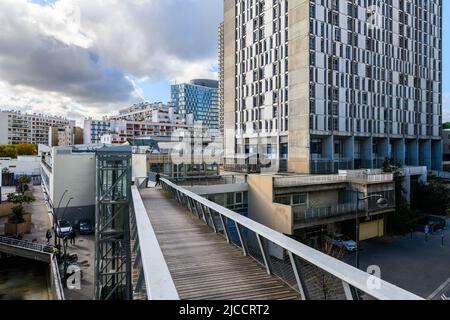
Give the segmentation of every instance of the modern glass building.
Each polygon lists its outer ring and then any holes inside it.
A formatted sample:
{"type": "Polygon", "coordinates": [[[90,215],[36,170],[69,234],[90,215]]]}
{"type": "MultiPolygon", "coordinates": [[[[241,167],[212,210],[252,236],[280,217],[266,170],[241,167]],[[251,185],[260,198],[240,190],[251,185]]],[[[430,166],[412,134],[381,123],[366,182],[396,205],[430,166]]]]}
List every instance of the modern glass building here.
{"type": "Polygon", "coordinates": [[[219,96],[218,81],[205,79],[194,79],[190,83],[176,84],[171,86],[171,97],[173,106],[180,114],[184,118],[189,114],[194,114],[194,121],[201,121],[205,127],[213,129],[219,129],[219,96]]]}

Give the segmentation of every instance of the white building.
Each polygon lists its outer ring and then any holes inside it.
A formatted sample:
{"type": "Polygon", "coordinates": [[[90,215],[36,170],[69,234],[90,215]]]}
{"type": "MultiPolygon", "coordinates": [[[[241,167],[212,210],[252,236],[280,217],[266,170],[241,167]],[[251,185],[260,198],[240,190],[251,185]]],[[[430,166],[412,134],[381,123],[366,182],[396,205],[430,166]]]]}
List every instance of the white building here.
{"type": "Polygon", "coordinates": [[[18,156],[17,159],[7,158],[0,158],[0,167],[2,170],[7,169],[11,173],[15,174],[16,176],[20,176],[24,175],[29,176],[39,176],[40,174],[41,158],[38,156],[18,156]]]}
{"type": "Polygon", "coordinates": [[[194,126],[193,114],[188,114],[186,118],[182,118],[179,113],[175,111],[173,107],[159,103],[142,103],[120,111],[118,115],[100,120],[90,119],[85,119],[84,124],[84,144],[106,143],[107,144],[120,144],[125,142],[130,138],[153,135],[164,136],[169,136],[177,129],[193,130],[194,126]]]}
{"type": "Polygon", "coordinates": [[[17,144],[21,143],[42,144],[48,144],[49,140],[49,127],[63,127],[68,126],[75,127],[75,121],[74,121],[59,117],[55,117],[39,114],[29,114],[12,111],[0,111],[0,144],[17,144]]]}
{"type": "MultiPolygon", "coordinates": [[[[414,1],[275,0],[225,0],[224,43],[224,127],[230,134],[225,135],[227,154],[261,154],[278,159],[275,170],[302,173],[331,173],[343,169],[380,168],[384,159],[388,157],[408,166],[425,166],[429,169],[440,170],[442,166],[442,143],[441,139],[442,103],[442,0],[414,1]]],[[[226,163],[234,165],[233,157],[226,163]]]]}
{"type": "Polygon", "coordinates": [[[59,219],[64,219],[73,222],[76,220],[87,218],[94,222],[95,204],[96,168],[95,151],[91,146],[76,146],[70,147],[65,146],[61,147],[53,147],[47,152],[42,152],[41,165],[41,170],[42,180],[50,201],[59,219]]]}

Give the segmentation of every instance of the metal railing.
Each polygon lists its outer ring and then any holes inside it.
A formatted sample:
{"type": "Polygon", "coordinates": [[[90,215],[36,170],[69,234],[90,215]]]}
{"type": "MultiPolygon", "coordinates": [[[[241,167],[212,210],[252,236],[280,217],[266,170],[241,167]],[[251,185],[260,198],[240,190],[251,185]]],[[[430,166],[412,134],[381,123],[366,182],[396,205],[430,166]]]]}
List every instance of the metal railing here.
{"type": "MultiPolygon", "coordinates": [[[[132,202],[130,218],[132,253],[132,271],[134,280],[133,283],[133,295],[135,299],[158,300],[180,300],[175,286],[157,239],[141,197],[139,191],[138,185],[142,187],[146,187],[147,183],[145,179],[143,181],[139,179],[140,183],[132,187],[132,202]]],[[[134,181],[139,181],[136,177],[134,181]]]]}
{"type": "Polygon", "coordinates": [[[42,244],[25,240],[22,240],[9,237],[0,236],[0,243],[17,247],[24,249],[32,250],[44,253],[52,254],[53,252],[54,247],[52,245],[48,244],[42,244]]]}
{"type": "MultiPolygon", "coordinates": [[[[310,219],[321,218],[326,218],[356,212],[356,203],[347,203],[343,204],[339,204],[335,206],[326,207],[318,208],[308,208],[296,206],[293,206],[294,220],[297,221],[302,221],[310,219]]],[[[359,209],[361,214],[365,213],[367,207],[365,203],[359,202],[359,209]]]]}
{"type": "Polygon", "coordinates": [[[167,192],[181,205],[202,220],[215,232],[222,235],[227,242],[235,245],[241,249],[244,255],[251,257],[263,265],[268,273],[276,276],[296,290],[301,295],[302,299],[326,299],[335,298],[358,299],[365,295],[376,299],[389,300],[422,300],[422,298],[396,286],[353,267],[326,254],[305,245],[248,218],[238,214],[170,182],[166,179],[162,179],[162,187],[167,192]]]}
{"type": "Polygon", "coordinates": [[[294,176],[274,177],[274,187],[291,187],[305,185],[323,184],[336,183],[343,183],[347,182],[347,177],[339,175],[307,175],[303,176],[294,176]]]}

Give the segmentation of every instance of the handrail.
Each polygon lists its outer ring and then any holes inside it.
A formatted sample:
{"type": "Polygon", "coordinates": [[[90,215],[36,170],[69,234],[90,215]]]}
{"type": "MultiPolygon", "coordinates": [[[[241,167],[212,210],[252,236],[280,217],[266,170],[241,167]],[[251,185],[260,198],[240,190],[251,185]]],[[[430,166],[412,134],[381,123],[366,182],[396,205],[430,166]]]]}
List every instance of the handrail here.
{"type": "Polygon", "coordinates": [[[141,197],[137,186],[132,186],[132,194],[133,204],[132,208],[133,214],[132,221],[135,228],[135,246],[133,249],[137,254],[137,260],[134,264],[134,269],[141,265],[138,271],[138,283],[134,291],[137,292],[142,288],[142,282],[145,281],[145,287],[146,295],[148,300],[179,300],[179,296],[162,252],[141,197]]]}
{"type": "Polygon", "coordinates": [[[0,236],[0,243],[1,243],[17,247],[24,249],[36,251],[43,253],[50,254],[52,254],[53,248],[54,247],[48,244],[41,244],[24,240],[21,240],[8,237],[0,236]]]}
{"type": "MultiPolygon", "coordinates": [[[[289,255],[294,255],[325,271],[341,280],[343,284],[347,298],[350,299],[352,295],[350,286],[359,289],[374,298],[382,300],[423,300],[423,298],[396,286],[381,279],[376,278],[377,286],[371,286],[375,277],[371,275],[297,241],[246,217],[232,211],[174,184],[166,179],[161,179],[163,187],[166,191],[173,190],[180,194],[184,195],[188,199],[178,199],[195,209],[195,202],[200,204],[218,213],[221,219],[225,217],[232,220],[235,223],[238,230],[242,227],[252,231],[256,234],[259,243],[261,244],[261,237],[266,239],[288,251],[289,255]]],[[[245,254],[245,244],[243,250],[245,254]]],[[[296,272],[296,278],[299,278],[296,272]]]]}

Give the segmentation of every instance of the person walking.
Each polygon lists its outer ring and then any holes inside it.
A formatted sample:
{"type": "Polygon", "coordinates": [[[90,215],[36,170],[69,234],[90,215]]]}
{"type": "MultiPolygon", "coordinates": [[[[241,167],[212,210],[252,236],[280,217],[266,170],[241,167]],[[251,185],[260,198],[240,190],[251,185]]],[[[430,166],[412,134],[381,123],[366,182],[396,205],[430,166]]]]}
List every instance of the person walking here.
{"type": "Polygon", "coordinates": [[[156,175],[155,180],[156,180],[156,184],[155,187],[160,186],[161,186],[161,177],[159,173],[159,171],[156,175]]]}
{"type": "Polygon", "coordinates": [[[49,228],[46,232],[46,235],[47,243],[49,243],[51,238],[52,238],[52,233],[50,229],[49,228]]]}
{"type": "Polygon", "coordinates": [[[70,243],[71,245],[75,245],[75,239],[76,235],[74,230],[72,230],[69,237],[70,239],[70,243]]]}

